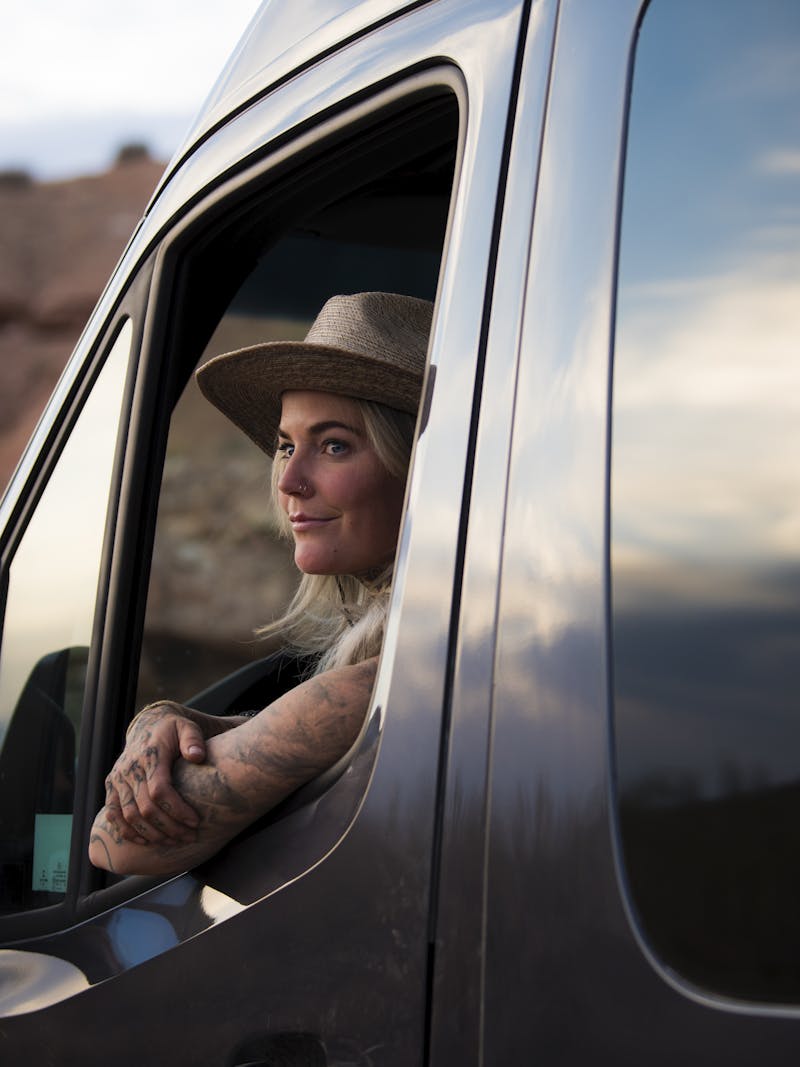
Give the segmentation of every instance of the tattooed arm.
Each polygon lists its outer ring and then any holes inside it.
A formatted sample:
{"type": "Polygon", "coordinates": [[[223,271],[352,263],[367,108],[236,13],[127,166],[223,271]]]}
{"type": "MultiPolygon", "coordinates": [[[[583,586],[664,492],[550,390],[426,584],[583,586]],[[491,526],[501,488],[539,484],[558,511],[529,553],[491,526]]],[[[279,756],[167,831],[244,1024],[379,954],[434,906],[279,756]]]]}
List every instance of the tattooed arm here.
{"type": "Polygon", "coordinates": [[[176,789],[172,779],[174,763],[181,758],[193,763],[203,763],[206,757],[206,740],[243,723],[245,717],[222,717],[209,715],[170,701],[160,701],[145,708],[135,716],[128,728],[125,747],[106,778],[106,817],[120,837],[137,843],[191,840],[193,831],[199,823],[198,815],[176,789]]]}
{"type": "Polygon", "coordinates": [[[205,763],[194,764],[180,758],[174,767],[175,787],[197,814],[200,821],[188,841],[164,841],[130,840],[123,837],[104,806],[92,827],[89,852],[92,863],[118,874],[177,874],[209,858],[243,829],[299,787],[329,767],[349,749],[358,735],[368,708],[376,670],[377,659],[324,673],[296,687],[251,719],[207,741],[205,763]]]}

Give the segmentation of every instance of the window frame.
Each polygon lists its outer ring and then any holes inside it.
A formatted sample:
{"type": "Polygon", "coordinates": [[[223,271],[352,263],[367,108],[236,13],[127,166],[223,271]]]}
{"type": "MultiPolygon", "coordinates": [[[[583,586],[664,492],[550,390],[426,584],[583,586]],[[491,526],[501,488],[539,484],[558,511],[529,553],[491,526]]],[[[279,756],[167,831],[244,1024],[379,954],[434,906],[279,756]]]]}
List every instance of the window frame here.
{"type": "MultiPolygon", "coordinates": [[[[423,72],[412,72],[363,101],[344,100],[334,117],[324,116],[313,130],[301,132],[297,139],[266,146],[261,160],[233,179],[222,183],[183,216],[163,239],[153,257],[152,298],[146,310],[141,351],[130,426],[130,440],[136,444],[125,455],[120,497],[126,507],[114,532],[113,554],[110,558],[106,600],[103,609],[106,638],[98,671],[96,701],[99,711],[93,723],[93,746],[88,784],[84,783],[84,795],[92,797],[81,814],[85,836],[102,798],[101,784],[119,747],[133,708],[160,489],[172,407],[169,396],[177,398],[176,361],[162,358],[174,343],[176,327],[186,321],[185,266],[198,247],[218,230],[229,230],[234,216],[246,217],[252,199],[270,199],[273,189],[294,205],[317,203],[312,194],[325,185],[327,166],[314,168],[313,159],[326,157],[333,146],[337,149],[331,168],[351,175],[342,188],[352,187],[352,167],[375,130],[381,138],[410,145],[416,107],[427,99],[447,97],[458,110],[457,155],[450,200],[451,212],[464,141],[466,110],[462,77],[455,67],[438,64],[423,72]],[[411,116],[409,132],[396,133],[411,116]],[[306,182],[296,182],[297,172],[307,176],[306,182]]],[[[79,914],[94,914],[108,898],[118,900],[164,882],[162,878],[126,878],[127,888],[101,885],[107,877],[85,864],[79,883],[79,914]]],[[[392,166],[403,157],[395,147],[392,166]]],[[[376,172],[393,169],[382,162],[376,172]]],[[[446,233],[442,253],[443,263],[447,247],[446,233]]]]}
{"type": "MultiPolygon", "coordinates": [[[[130,320],[133,330],[112,471],[83,708],[84,721],[76,768],[68,890],[57,904],[0,916],[0,944],[57,930],[164,882],[163,878],[132,877],[118,884],[101,885],[107,878],[89,865],[83,843],[104,794],[103,780],[124,735],[135,688],[162,472],[172,406],[164,400],[173,382],[175,360],[164,360],[177,322],[186,320],[180,268],[187,250],[205,230],[229,226],[232,214],[245,214],[254,191],[290,185],[294,171],[309,171],[309,160],[322,155],[345,133],[362,146],[364,129],[391,127],[393,115],[403,115],[424,98],[448,96],[458,108],[457,156],[451,191],[451,210],[464,143],[466,110],[464,82],[456,67],[439,63],[421,72],[403,72],[389,88],[378,88],[366,101],[343,100],[333,116],[324,115],[313,128],[264,146],[260,160],[232,179],[224,180],[180,216],[131,272],[104,325],[85,352],[50,428],[46,446],[37,450],[25,490],[18,496],[13,521],[4,526],[0,563],[0,606],[4,613],[9,566],[85,402],[124,323],[130,320]]],[[[292,189],[287,199],[299,203],[302,194],[292,189]]],[[[315,175],[305,184],[318,187],[324,179],[315,175]]],[[[441,257],[446,256],[447,233],[441,257]]]]}

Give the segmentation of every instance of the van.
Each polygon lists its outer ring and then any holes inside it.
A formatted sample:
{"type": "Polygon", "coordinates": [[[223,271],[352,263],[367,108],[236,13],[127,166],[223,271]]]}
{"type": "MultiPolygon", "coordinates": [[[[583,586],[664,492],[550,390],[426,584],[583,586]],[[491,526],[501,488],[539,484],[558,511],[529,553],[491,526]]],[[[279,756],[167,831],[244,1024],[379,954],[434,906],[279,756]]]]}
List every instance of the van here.
{"type": "Polygon", "coordinates": [[[800,70],[800,7],[791,0],[336,0],[266,0],[137,225],[21,461],[0,508],[2,631],[0,678],[0,1057],[4,1064],[338,1065],[796,1064],[800,1055],[800,70]],[[192,370],[209,356],[258,339],[300,337],[327,295],[366,290],[396,291],[436,301],[426,383],[404,513],[387,633],[367,723],[349,757],[198,868],[172,878],[114,877],[89,866],[86,844],[107,773],[137,706],[166,695],[220,715],[247,702],[269,653],[251,635],[291,585],[291,570],[267,527],[265,459],[196,396],[192,370]]]}

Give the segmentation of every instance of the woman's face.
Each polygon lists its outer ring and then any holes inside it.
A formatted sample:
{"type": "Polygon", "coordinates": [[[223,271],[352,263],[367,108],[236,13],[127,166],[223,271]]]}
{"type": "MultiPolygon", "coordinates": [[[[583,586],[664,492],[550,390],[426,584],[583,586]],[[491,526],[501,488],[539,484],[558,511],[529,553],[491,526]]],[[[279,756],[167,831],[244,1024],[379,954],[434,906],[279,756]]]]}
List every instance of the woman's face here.
{"type": "Polygon", "coordinates": [[[295,546],[295,562],[301,571],[311,574],[348,574],[365,577],[385,566],[394,557],[404,494],[404,485],[384,468],[368,439],[358,405],[351,398],[314,391],[289,391],[282,395],[282,410],[275,461],[279,471],[277,482],[279,503],[291,523],[295,546]]]}

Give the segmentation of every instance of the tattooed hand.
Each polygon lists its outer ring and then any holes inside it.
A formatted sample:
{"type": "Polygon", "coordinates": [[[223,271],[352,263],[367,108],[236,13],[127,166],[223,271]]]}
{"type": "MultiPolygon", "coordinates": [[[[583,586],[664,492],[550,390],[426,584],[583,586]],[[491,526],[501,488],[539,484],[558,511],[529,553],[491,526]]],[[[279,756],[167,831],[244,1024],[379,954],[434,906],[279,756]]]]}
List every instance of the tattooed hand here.
{"type": "Polygon", "coordinates": [[[135,718],[129,728],[125,747],[106,779],[106,799],[105,816],[117,839],[134,841],[140,844],[166,841],[185,842],[192,840],[199,820],[196,812],[172,786],[172,766],[179,757],[193,763],[202,763],[206,757],[205,737],[201,725],[191,717],[199,714],[174,702],[166,701],[147,707],[135,718]]]}
{"type": "Polygon", "coordinates": [[[219,718],[168,703],[149,708],[133,722],[126,748],[109,776],[109,800],[94,820],[89,843],[90,862],[118,874],[177,874],[207,859],[242,830],[300,786],[334,764],[354,744],[367,715],[377,666],[376,658],[311,677],[273,702],[253,718],[219,718]],[[193,749],[205,740],[203,759],[193,749]],[[195,818],[188,821],[187,809],[195,818]]]}

